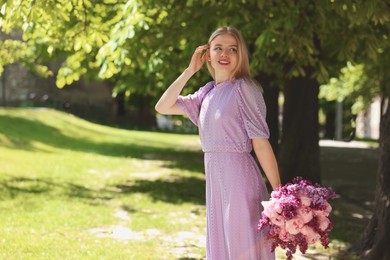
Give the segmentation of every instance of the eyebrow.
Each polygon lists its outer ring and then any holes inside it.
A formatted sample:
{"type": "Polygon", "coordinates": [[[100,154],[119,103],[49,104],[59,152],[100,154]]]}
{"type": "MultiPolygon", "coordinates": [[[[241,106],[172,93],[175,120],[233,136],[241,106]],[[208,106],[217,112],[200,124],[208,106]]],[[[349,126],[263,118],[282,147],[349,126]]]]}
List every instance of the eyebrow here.
{"type": "MultiPolygon", "coordinates": [[[[238,45],[232,44],[234,45],[229,45],[229,47],[238,47],[238,45]]],[[[221,46],[224,44],[215,44],[215,46],[221,46]]]]}

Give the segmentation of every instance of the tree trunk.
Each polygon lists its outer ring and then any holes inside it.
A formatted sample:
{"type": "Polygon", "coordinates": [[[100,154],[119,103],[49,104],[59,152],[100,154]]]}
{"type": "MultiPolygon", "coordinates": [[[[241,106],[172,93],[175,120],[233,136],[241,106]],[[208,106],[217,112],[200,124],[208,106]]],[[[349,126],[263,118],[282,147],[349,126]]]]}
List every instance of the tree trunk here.
{"type": "Polygon", "coordinates": [[[284,90],[284,99],[282,135],[281,141],[279,161],[282,183],[290,182],[295,176],[301,176],[306,179],[319,183],[321,179],[319,153],[319,131],[318,114],[319,108],[318,99],[319,85],[315,80],[307,77],[299,77],[288,80],[284,90]]]}
{"type": "Polygon", "coordinates": [[[7,106],[7,90],[6,92],[7,87],[7,83],[6,79],[7,75],[7,66],[4,66],[3,68],[3,72],[1,76],[0,77],[1,81],[2,95],[2,103],[1,105],[5,107],[7,106]]]}
{"type": "Polygon", "coordinates": [[[279,88],[272,86],[272,82],[275,81],[275,77],[264,75],[258,75],[255,80],[259,81],[264,91],[264,98],[267,109],[267,115],[266,119],[270,132],[270,136],[269,140],[274,152],[276,157],[278,157],[279,149],[279,107],[278,103],[279,93],[279,88]]]}
{"type": "Polygon", "coordinates": [[[324,139],[335,139],[336,127],[336,102],[334,101],[327,101],[323,99],[319,101],[319,106],[325,115],[325,124],[324,124],[322,129],[320,129],[320,133],[322,130],[323,134],[324,139]]]}
{"type": "Polygon", "coordinates": [[[387,98],[386,107],[383,111],[384,113],[381,118],[380,137],[380,154],[375,203],[373,215],[360,240],[350,248],[349,252],[356,254],[363,259],[372,260],[385,260],[390,259],[390,249],[389,245],[390,241],[390,163],[390,109],[389,98],[387,98]]]}
{"type": "Polygon", "coordinates": [[[119,92],[115,98],[115,104],[117,109],[116,110],[116,116],[125,116],[126,114],[125,96],[125,92],[121,92],[120,94],[119,92]]]}
{"type": "Polygon", "coordinates": [[[335,125],[336,115],[334,110],[328,110],[326,114],[325,128],[325,132],[324,135],[325,139],[334,139],[335,137],[335,125]]]}
{"type": "Polygon", "coordinates": [[[136,126],[142,128],[150,128],[155,126],[156,124],[156,119],[154,110],[151,101],[154,99],[150,96],[146,96],[141,94],[135,93],[130,96],[129,105],[130,108],[129,111],[131,113],[130,122],[133,126],[136,126]]]}

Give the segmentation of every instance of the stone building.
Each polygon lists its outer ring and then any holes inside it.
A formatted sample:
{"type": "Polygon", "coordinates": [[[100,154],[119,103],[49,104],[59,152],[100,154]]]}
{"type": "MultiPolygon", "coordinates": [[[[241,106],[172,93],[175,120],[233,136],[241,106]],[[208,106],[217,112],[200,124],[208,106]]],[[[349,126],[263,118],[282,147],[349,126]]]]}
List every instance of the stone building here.
{"type": "Polygon", "coordinates": [[[381,101],[380,97],[376,97],[370,105],[363,111],[359,112],[356,121],[356,136],[360,138],[379,139],[380,133],[380,121],[381,105],[381,101]]]}
{"type": "Polygon", "coordinates": [[[104,82],[94,82],[88,83],[82,79],[69,86],[66,86],[62,89],[57,88],[55,84],[55,78],[51,77],[46,79],[37,76],[18,64],[6,65],[0,80],[0,106],[7,106],[37,107],[49,107],[70,112],[71,113],[85,118],[102,121],[108,121],[112,119],[114,104],[112,96],[112,87],[104,82]]]}
{"type": "MultiPolygon", "coordinates": [[[[67,111],[78,116],[94,120],[105,121],[109,122],[113,119],[115,103],[112,97],[112,86],[107,82],[98,81],[96,82],[87,82],[83,79],[61,89],[57,88],[55,82],[55,77],[42,78],[29,71],[18,63],[6,65],[0,79],[0,106],[14,106],[31,107],[42,106],[67,111]]],[[[55,74],[58,70],[60,65],[58,62],[49,64],[49,67],[55,74]]],[[[13,38],[20,38],[14,32],[11,36],[0,33],[0,39],[13,38]]]]}

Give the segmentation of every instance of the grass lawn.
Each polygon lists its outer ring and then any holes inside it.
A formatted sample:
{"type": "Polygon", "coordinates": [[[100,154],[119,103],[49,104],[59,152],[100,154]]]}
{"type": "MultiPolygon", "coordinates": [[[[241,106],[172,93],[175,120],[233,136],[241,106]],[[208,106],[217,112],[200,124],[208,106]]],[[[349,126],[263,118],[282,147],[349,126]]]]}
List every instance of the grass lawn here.
{"type": "MultiPolygon", "coordinates": [[[[195,259],[203,259],[205,255],[205,181],[203,171],[203,157],[197,136],[122,130],[94,124],[67,114],[47,109],[0,109],[0,259],[195,259]]],[[[339,197],[332,204],[333,208],[332,219],[335,223],[330,250],[325,250],[314,246],[308,253],[309,257],[319,255],[335,255],[339,249],[356,240],[367,223],[374,195],[377,151],[372,149],[322,147],[323,185],[333,186],[339,197]]]]}

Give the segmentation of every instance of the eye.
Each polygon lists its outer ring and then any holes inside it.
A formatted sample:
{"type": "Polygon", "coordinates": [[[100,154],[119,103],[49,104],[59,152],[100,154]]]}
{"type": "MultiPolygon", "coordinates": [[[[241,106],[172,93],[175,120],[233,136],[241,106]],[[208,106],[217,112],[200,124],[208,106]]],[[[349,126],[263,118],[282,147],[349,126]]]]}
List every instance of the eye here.
{"type": "Polygon", "coordinates": [[[221,51],[223,49],[220,47],[215,47],[214,50],[217,51],[221,51]]]}
{"type": "Polygon", "coordinates": [[[237,53],[237,49],[235,48],[230,48],[229,51],[231,53],[237,53]]]}

